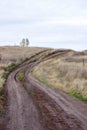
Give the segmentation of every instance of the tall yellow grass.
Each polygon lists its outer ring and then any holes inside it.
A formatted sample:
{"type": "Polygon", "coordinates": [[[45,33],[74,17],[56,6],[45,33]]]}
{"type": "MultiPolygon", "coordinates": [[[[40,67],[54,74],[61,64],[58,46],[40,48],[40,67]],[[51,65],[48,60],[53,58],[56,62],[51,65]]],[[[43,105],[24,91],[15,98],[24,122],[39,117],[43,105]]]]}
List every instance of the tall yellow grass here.
{"type": "Polygon", "coordinates": [[[67,60],[63,59],[62,60],[57,58],[53,59],[51,59],[47,61],[41,63],[37,66],[34,69],[32,74],[34,75],[32,76],[38,77],[43,81],[44,81],[49,84],[50,84],[51,87],[58,88],[66,92],[72,91],[79,94],[80,95],[86,98],[87,98],[87,65],[86,61],[84,66],[83,67],[83,62],[77,62],[73,60],[72,62],[67,62],[67,60]]]}

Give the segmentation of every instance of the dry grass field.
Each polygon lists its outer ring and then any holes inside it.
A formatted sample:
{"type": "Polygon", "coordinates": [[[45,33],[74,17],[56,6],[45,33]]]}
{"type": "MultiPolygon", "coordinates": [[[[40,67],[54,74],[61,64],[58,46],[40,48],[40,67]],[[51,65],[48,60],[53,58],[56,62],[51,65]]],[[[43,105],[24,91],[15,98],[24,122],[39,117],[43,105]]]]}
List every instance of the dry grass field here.
{"type": "Polygon", "coordinates": [[[58,57],[51,59],[47,61],[45,61],[41,63],[35,67],[32,73],[34,77],[35,77],[40,81],[51,87],[58,89],[60,89],[78,98],[82,100],[87,100],[87,51],[83,51],[85,52],[72,52],[67,55],[69,56],[63,56],[65,57],[60,56],[60,58],[58,57]]]}
{"type": "Polygon", "coordinates": [[[30,47],[26,47],[12,46],[14,47],[10,46],[5,47],[7,46],[3,47],[0,47],[0,58],[1,56],[0,64],[0,68],[2,68],[4,66],[8,65],[12,63],[18,63],[26,59],[26,58],[30,58],[28,57],[32,56],[32,54],[34,54],[40,51],[46,49],[44,48],[30,47]]]}
{"type": "Polygon", "coordinates": [[[26,59],[30,57],[38,52],[42,51],[46,48],[29,47],[25,47],[13,46],[6,46],[4,47],[0,47],[0,77],[1,77],[4,71],[4,69],[12,64],[16,64],[20,63],[26,59]]]}

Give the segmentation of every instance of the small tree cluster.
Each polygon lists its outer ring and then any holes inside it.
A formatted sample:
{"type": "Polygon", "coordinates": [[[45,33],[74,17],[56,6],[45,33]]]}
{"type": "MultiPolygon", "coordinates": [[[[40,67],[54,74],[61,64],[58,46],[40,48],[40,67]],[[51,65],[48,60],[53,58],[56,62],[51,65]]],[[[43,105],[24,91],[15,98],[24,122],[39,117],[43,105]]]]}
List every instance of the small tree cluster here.
{"type": "Polygon", "coordinates": [[[20,43],[20,46],[27,47],[29,46],[29,42],[28,38],[24,39],[24,37],[20,43]]]}

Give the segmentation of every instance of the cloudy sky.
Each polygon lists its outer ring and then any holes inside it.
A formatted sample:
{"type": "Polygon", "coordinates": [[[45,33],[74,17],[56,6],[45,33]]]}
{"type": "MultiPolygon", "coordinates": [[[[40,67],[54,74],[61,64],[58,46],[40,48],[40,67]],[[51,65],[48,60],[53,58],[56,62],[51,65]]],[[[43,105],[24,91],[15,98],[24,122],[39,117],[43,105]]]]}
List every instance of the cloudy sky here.
{"type": "Polygon", "coordinates": [[[20,42],[22,38],[29,38],[31,47],[32,46],[46,46],[56,48],[71,48],[76,50],[80,50],[87,49],[87,0],[13,0],[15,1],[9,0],[0,0],[0,45],[16,45],[20,42]]]}

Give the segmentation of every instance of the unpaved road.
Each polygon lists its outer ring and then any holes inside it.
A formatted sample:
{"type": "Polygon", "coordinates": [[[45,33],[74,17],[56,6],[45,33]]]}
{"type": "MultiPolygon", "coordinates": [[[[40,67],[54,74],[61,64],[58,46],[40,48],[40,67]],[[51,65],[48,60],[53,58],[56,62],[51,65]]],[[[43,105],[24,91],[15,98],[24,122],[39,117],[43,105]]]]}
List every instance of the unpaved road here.
{"type": "Polygon", "coordinates": [[[61,52],[57,52],[44,58],[40,61],[40,60],[30,62],[28,61],[15,70],[9,75],[7,80],[6,87],[8,98],[7,97],[8,102],[7,121],[6,126],[6,130],[87,130],[87,104],[81,101],[79,101],[60,91],[56,91],[52,89],[47,87],[41,83],[40,83],[31,76],[31,72],[33,67],[39,62],[43,61],[58,55],[63,55],[67,53],[67,51],[59,51],[61,52]],[[17,80],[16,75],[21,69],[24,73],[24,77],[22,81],[21,82],[17,80]]]}

